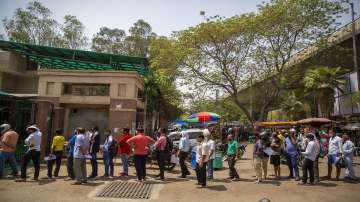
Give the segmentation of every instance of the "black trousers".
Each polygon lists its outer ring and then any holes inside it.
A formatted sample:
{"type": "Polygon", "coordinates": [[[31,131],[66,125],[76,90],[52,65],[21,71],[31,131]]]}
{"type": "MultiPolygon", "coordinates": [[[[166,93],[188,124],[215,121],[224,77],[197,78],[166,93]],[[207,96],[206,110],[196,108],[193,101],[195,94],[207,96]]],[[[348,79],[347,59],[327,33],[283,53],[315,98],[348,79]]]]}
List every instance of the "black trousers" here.
{"type": "Polygon", "coordinates": [[[197,162],[196,167],[196,172],[198,183],[203,186],[206,186],[206,175],[207,167],[206,169],[207,163],[208,162],[204,162],[202,167],[201,168],[197,162]]]}
{"type": "Polygon", "coordinates": [[[157,151],[157,160],[159,168],[160,174],[159,172],[159,177],[162,178],[164,178],[165,165],[166,157],[167,159],[167,154],[163,151],[157,151]]]}
{"type": "Polygon", "coordinates": [[[307,182],[308,175],[308,171],[310,175],[310,183],[313,183],[314,181],[314,171],[313,167],[314,161],[313,161],[309,159],[305,158],[304,160],[303,167],[303,177],[302,182],[305,183],[307,182]]]}
{"type": "Polygon", "coordinates": [[[57,177],[59,173],[60,168],[63,154],[63,151],[54,151],[53,153],[56,157],[56,159],[48,161],[47,164],[48,173],[47,174],[48,177],[52,177],[53,164],[56,163],[55,171],[54,172],[54,176],[57,177]]]}
{"type": "Polygon", "coordinates": [[[179,156],[179,162],[181,169],[181,176],[185,177],[186,175],[190,175],[190,173],[186,165],[185,161],[188,155],[188,152],[180,151],[179,156]]]}
{"type": "Polygon", "coordinates": [[[236,157],[234,156],[228,156],[228,160],[229,172],[229,177],[233,179],[234,178],[239,179],[239,176],[235,168],[236,161],[236,157]]]}
{"type": "Polygon", "coordinates": [[[68,177],[73,178],[71,179],[75,179],[74,165],[73,162],[73,155],[68,155],[67,160],[67,169],[68,177]]]}
{"type": "Polygon", "coordinates": [[[136,172],[137,174],[138,180],[145,180],[146,174],[146,159],[147,155],[134,155],[134,160],[136,172]]]}
{"type": "Polygon", "coordinates": [[[26,151],[21,167],[21,177],[22,179],[26,179],[26,176],[27,166],[31,158],[35,170],[34,175],[34,179],[38,179],[39,175],[40,167],[40,151],[31,150],[27,152],[26,151]]]}

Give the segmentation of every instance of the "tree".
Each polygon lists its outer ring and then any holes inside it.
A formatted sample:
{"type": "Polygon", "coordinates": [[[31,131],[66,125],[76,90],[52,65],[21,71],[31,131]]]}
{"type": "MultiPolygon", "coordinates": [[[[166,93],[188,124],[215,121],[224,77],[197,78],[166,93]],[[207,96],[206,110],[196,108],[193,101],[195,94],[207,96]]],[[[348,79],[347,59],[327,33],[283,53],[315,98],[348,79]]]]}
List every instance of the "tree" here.
{"type": "Polygon", "coordinates": [[[101,27],[99,32],[98,32],[93,36],[91,49],[98,52],[102,52],[116,54],[127,54],[128,50],[127,51],[127,46],[125,41],[126,39],[126,34],[124,30],[116,28],[112,29],[107,27],[101,27]]]}
{"type": "Polygon", "coordinates": [[[283,90],[287,88],[287,86],[282,85],[285,70],[296,62],[294,58],[300,59],[306,56],[301,55],[293,55],[303,49],[312,45],[320,39],[325,38],[334,31],[337,24],[335,21],[335,16],[343,11],[340,2],[323,0],[271,0],[270,2],[260,6],[259,13],[255,19],[257,37],[253,57],[256,62],[256,78],[271,80],[271,89],[264,91],[272,91],[271,96],[263,100],[262,108],[259,119],[264,119],[271,108],[278,103],[283,90]]]}
{"type": "Polygon", "coordinates": [[[12,18],[10,19],[4,18],[3,22],[7,36],[8,36],[9,40],[17,42],[37,44],[38,45],[52,45],[53,38],[56,34],[58,24],[55,20],[51,18],[51,11],[47,8],[37,1],[34,1],[29,3],[26,9],[17,8],[12,18]]]}
{"type": "Polygon", "coordinates": [[[251,121],[251,116],[245,105],[241,103],[238,92],[241,88],[245,87],[247,82],[250,77],[250,64],[249,56],[255,37],[252,25],[253,14],[251,14],[227,19],[223,19],[219,17],[210,18],[205,22],[178,33],[178,51],[181,53],[177,55],[181,58],[181,64],[180,69],[185,78],[184,79],[197,90],[204,91],[206,89],[212,92],[218,91],[227,93],[229,96],[245,114],[251,121]]]}
{"type": "Polygon", "coordinates": [[[141,19],[134,23],[134,24],[129,30],[130,36],[128,36],[126,40],[128,48],[128,54],[132,56],[147,57],[149,47],[151,39],[157,35],[152,31],[150,24],[141,19]]]}
{"type": "Polygon", "coordinates": [[[63,39],[66,47],[74,49],[81,49],[86,47],[87,46],[87,42],[88,40],[84,33],[85,27],[82,23],[82,22],[77,19],[76,16],[68,15],[67,14],[64,18],[64,24],[62,28],[63,34],[63,39]]]}
{"type": "Polygon", "coordinates": [[[326,117],[330,117],[331,113],[333,110],[335,98],[334,96],[335,92],[335,88],[342,92],[341,86],[345,83],[344,79],[339,76],[345,73],[341,67],[333,68],[323,66],[321,67],[315,67],[310,69],[306,72],[304,80],[306,91],[315,98],[320,107],[321,114],[326,117]]]}

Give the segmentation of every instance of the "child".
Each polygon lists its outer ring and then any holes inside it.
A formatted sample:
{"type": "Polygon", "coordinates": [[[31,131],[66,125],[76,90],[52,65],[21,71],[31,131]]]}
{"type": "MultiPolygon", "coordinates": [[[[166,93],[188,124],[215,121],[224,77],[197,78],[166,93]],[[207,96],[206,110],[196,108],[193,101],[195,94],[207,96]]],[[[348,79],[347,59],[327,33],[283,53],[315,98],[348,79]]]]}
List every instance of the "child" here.
{"type": "Polygon", "coordinates": [[[170,162],[171,164],[170,170],[171,170],[177,165],[179,161],[176,155],[177,153],[177,149],[175,148],[172,150],[170,162]]]}

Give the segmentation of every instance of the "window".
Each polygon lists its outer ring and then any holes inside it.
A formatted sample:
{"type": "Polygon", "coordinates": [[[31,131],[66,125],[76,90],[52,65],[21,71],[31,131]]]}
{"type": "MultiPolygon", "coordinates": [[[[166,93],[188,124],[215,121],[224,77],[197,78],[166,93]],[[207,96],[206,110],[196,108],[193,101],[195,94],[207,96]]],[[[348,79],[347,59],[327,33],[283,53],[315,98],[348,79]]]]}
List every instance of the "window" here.
{"type": "Polygon", "coordinates": [[[181,134],[179,133],[174,133],[170,135],[169,134],[169,138],[173,141],[179,141],[181,137],[181,134]]]}
{"type": "Polygon", "coordinates": [[[118,96],[121,97],[126,97],[126,84],[119,84],[118,87],[118,96]]]}
{"type": "Polygon", "coordinates": [[[137,99],[142,100],[144,99],[144,91],[139,88],[137,88],[137,99]]]}
{"type": "Polygon", "coordinates": [[[109,96],[109,84],[78,84],[68,83],[64,83],[63,90],[63,94],[67,95],[82,96],[109,96]]]}
{"type": "Polygon", "coordinates": [[[53,94],[54,88],[54,82],[47,82],[46,85],[46,94],[49,95],[53,94]]]}
{"type": "Polygon", "coordinates": [[[198,132],[188,132],[189,139],[195,139],[200,135],[204,133],[200,131],[198,132]]]}

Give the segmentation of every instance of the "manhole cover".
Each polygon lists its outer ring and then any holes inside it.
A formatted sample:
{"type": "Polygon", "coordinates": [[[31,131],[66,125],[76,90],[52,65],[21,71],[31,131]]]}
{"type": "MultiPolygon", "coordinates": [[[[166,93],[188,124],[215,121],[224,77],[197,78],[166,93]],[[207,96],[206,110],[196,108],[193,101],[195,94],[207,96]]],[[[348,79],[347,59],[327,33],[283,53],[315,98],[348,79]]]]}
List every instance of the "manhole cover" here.
{"type": "Polygon", "coordinates": [[[111,198],[117,198],[136,199],[149,199],[150,197],[153,186],[153,184],[142,183],[134,182],[117,181],[115,182],[111,182],[104,187],[96,196],[98,197],[111,198]]]}

